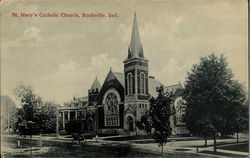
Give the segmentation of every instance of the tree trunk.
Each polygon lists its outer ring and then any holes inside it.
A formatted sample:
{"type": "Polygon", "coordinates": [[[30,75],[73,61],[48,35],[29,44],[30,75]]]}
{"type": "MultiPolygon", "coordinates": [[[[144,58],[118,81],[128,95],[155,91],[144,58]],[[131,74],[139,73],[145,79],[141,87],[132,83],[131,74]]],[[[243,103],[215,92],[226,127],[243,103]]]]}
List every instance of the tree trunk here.
{"type": "Polygon", "coordinates": [[[216,139],[216,135],[214,138],[214,152],[217,152],[216,139]]]}
{"type": "Polygon", "coordinates": [[[32,135],[30,135],[30,155],[32,158],[32,135]]]}
{"type": "Polygon", "coordinates": [[[162,144],[162,158],[164,157],[163,146],[162,144]]]}
{"type": "Polygon", "coordinates": [[[207,146],[207,135],[205,135],[205,146],[207,146]]]}
{"type": "Polygon", "coordinates": [[[239,143],[238,132],[236,133],[237,137],[237,143],[239,143]]]}

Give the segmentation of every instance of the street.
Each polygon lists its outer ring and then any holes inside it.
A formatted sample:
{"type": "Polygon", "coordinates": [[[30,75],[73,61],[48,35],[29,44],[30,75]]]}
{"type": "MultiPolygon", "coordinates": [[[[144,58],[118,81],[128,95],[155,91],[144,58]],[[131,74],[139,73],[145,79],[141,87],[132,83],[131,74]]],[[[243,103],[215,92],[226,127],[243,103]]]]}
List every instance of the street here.
{"type": "MultiPolygon", "coordinates": [[[[62,137],[58,138],[54,137],[44,137],[34,136],[31,142],[29,137],[24,138],[24,137],[6,135],[2,137],[1,151],[2,157],[8,158],[25,157],[44,157],[48,158],[65,157],[75,158],[80,157],[106,157],[137,158],[144,157],[149,158],[153,157],[156,158],[160,158],[161,156],[160,148],[156,144],[152,143],[148,143],[144,144],[131,142],[127,141],[106,141],[101,139],[97,142],[92,139],[88,139],[87,143],[81,142],[80,146],[75,140],[73,143],[72,139],[67,139],[62,137]],[[21,141],[18,148],[18,141],[21,141]],[[38,141],[42,139],[42,143],[38,141]]],[[[213,150],[212,146],[209,145],[213,143],[210,139],[208,142],[209,147],[203,148],[199,148],[199,152],[197,154],[195,145],[202,146],[200,145],[204,143],[203,140],[186,140],[168,143],[164,148],[164,157],[184,158],[188,158],[190,157],[194,158],[219,157],[246,157],[249,152],[239,152],[231,150],[223,150],[229,147],[228,145],[232,144],[233,139],[227,139],[223,140],[218,140],[218,143],[225,144],[218,147],[218,151],[216,154],[212,152],[213,150]]],[[[248,144],[246,141],[239,143],[240,147],[244,146],[248,148],[248,144]]]]}

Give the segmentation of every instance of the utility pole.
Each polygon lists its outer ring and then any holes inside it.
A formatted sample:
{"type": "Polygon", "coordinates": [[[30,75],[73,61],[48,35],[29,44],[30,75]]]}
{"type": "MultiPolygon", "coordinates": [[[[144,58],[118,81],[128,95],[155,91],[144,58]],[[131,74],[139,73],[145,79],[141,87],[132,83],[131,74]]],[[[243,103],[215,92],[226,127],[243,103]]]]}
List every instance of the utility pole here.
{"type": "Polygon", "coordinates": [[[7,120],[8,122],[7,121],[8,130],[8,134],[10,134],[10,120],[9,107],[7,107],[8,111],[7,116],[7,120]]]}
{"type": "Polygon", "coordinates": [[[59,113],[58,107],[57,106],[56,117],[56,136],[58,139],[59,135],[59,115],[58,117],[59,113]]]}
{"type": "Polygon", "coordinates": [[[7,105],[7,124],[8,134],[10,134],[10,109],[9,111],[10,106],[10,102],[8,100],[7,105]]]}

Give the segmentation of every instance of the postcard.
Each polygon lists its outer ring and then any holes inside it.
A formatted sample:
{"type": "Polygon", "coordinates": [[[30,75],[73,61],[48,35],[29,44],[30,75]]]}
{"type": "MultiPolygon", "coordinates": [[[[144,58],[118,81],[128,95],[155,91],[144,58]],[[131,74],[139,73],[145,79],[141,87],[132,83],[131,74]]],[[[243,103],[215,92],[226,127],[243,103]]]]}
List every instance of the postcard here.
{"type": "Polygon", "coordinates": [[[244,0],[221,0],[217,1],[205,0],[178,0],[113,1],[115,0],[97,1],[77,0],[73,1],[57,0],[48,1],[12,0],[1,0],[0,4],[1,10],[0,22],[1,74],[1,158],[24,157],[46,157],[50,158],[61,157],[207,157],[248,157],[249,145],[248,68],[248,2],[244,0]]]}

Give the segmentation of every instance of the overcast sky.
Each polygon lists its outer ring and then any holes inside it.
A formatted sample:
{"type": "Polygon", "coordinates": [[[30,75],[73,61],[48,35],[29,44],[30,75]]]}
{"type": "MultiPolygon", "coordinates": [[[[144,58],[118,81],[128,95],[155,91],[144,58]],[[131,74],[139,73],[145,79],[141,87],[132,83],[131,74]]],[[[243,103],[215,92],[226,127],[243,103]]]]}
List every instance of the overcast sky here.
{"type": "Polygon", "coordinates": [[[90,2],[68,1],[62,2],[56,1],[52,2],[48,1],[40,2],[25,1],[3,2],[2,6],[1,32],[2,36],[1,45],[1,95],[12,95],[14,88],[22,82],[33,86],[36,92],[40,94],[45,100],[51,100],[61,104],[66,101],[70,101],[73,96],[79,97],[87,95],[87,91],[91,86],[96,76],[102,84],[110,68],[116,72],[123,72],[123,61],[127,56],[127,52],[130,39],[134,12],[136,9],[138,24],[140,35],[144,50],[144,54],[149,60],[149,73],[158,80],[166,85],[171,85],[179,82],[184,83],[185,79],[193,64],[198,64],[200,57],[214,53],[218,55],[224,54],[229,62],[229,65],[233,71],[235,79],[247,86],[247,2],[244,0],[226,2],[226,0],[218,2],[212,1],[180,1],[177,2],[171,1],[125,2],[90,2]],[[116,13],[120,16],[116,18],[17,18],[11,17],[12,12],[21,13],[99,13],[116,13]]]}

